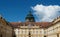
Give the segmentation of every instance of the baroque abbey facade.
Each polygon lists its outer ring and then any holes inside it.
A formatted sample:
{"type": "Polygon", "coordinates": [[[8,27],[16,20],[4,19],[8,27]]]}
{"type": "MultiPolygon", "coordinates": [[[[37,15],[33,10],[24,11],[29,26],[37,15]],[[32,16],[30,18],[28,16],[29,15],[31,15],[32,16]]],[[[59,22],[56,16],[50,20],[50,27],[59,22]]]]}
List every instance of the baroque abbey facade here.
{"type": "Polygon", "coordinates": [[[25,20],[27,21],[23,22],[8,22],[1,17],[0,18],[0,37],[60,37],[60,17],[55,18],[52,22],[35,22],[35,19],[31,12],[26,16],[25,20]]]}

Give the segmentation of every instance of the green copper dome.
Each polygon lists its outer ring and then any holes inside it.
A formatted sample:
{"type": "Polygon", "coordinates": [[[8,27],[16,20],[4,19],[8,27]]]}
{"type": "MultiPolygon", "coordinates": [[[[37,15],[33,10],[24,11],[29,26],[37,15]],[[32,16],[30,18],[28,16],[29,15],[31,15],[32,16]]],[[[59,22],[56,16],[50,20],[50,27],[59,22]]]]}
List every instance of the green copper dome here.
{"type": "Polygon", "coordinates": [[[28,13],[25,19],[26,20],[28,20],[30,22],[34,22],[35,20],[33,14],[32,15],[31,11],[29,11],[29,15],[28,13]]]}

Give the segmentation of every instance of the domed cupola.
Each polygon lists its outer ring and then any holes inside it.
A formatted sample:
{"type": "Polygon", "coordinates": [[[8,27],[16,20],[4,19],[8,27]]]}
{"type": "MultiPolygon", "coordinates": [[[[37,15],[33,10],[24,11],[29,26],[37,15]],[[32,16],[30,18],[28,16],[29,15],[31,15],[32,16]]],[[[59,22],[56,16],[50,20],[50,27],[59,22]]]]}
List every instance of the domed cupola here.
{"type": "Polygon", "coordinates": [[[31,11],[29,11],[29,12],[26,17],[26,19],[25,17],[26,22],[35,22],[34,16],[33,15],[31,11]]]}

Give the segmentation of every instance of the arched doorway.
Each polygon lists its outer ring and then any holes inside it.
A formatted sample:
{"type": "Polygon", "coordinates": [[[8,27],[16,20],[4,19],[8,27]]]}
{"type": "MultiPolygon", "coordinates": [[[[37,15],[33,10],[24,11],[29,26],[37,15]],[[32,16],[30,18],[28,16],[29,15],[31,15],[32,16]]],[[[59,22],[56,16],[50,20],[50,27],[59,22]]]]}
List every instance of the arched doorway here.
{"type": "Polygon", "coordinates": [[[0,34],[0,37],[2,37],[2,34],[0,34]]]}
{"type": "Polygon", "coordinates": [[[45,35],[44,37],[46,37],[45,35]]]}
{"type": "Polygon", "coordinates": [[[13,34],[13,37],[16,37],[15,31],[13,34]]]}
{"type": "Polygon", "coordinates": [[[30,31],[29,33],[29,37],[31,37],[30,31]]]}
{"type": "Polygon", "coordinates": [[[16,35],[13,35],[13,37],[16,37],[16,35]]]}

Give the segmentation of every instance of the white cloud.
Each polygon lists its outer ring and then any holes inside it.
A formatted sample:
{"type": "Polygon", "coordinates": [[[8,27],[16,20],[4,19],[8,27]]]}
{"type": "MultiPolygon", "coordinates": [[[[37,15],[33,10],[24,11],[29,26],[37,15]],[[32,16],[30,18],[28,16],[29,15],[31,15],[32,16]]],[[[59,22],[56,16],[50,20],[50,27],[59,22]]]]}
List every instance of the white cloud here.
{"type": "Polygon", "coordinates": [[[60,16],[60,6],[56,5],[52,5],[46,6],[37,4],[36,6],[32,7],[31,7],[33,11],[36,11],[34,13],[37,17],[38,18],[37,21],[40,20],[38,21],[43,21],[50,22],[55,18],[58,16],[60,16]]]}

